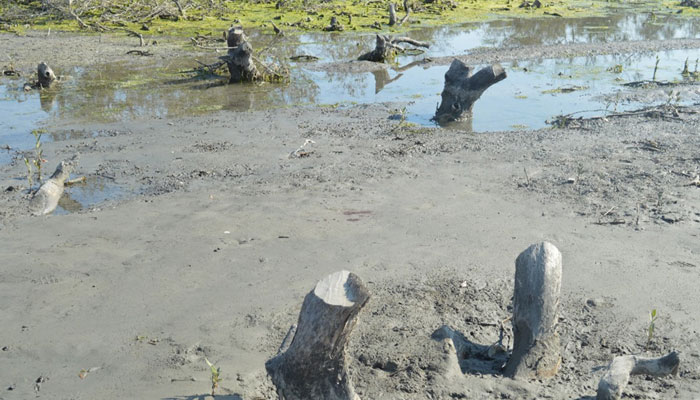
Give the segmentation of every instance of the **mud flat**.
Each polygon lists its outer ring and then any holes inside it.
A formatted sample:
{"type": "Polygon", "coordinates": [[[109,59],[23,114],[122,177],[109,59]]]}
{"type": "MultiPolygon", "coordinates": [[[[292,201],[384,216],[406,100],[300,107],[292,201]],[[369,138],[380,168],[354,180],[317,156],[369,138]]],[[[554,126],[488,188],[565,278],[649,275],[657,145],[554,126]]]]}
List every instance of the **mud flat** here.
{"type": "MultiPolygon", "coordinates": [[[[65,118],[50,121],[51,140],[43,143],[44,156],[52,162],[80,153],[80,174],[120,194],[86,207],[64,207],[64,214],[33,218],[27,211],[24,149],[0,167],[0,240],[2,252],[0,267],[0,399],[24,399],[36,396],[57,399],[206,399],[210,386],[205,357],[223,369],[219,398],[271,398],[273,390],[264,373],[264,362],[275,354],[290,325],[295,323],[303,297],[321,277],[344,268],[364,279],[372,295],[349,342],[350,374],[362,399],[535,398],[592,398],[605,367],[617,354],[660,355],[676,348],[682,355],[679,376],[649,379],[634,376],[624,394],[638,399],[700,397],[698,282],[700,271],[700,157],[700,107],[693,105],[566,124],[559,128],[480,133],[403,124],[395,116],[401,102],[340,107],[290,107],[242,112],[224,111],[188,117],[154,116],[105,123],[65,118]],[[552,380],[524,382],[502,378],[498,361],[465,361],[459,377],[441,377],[431,333],[446,324],[477,345],[490,345],[498,339],[499,323],[510,315],[515,257],[530,244],[544,240],[554,243],[564,255],[560,328],[564,363],[552,380]],[[650,344],[647,329],[652,308],[659,314],[650,344]]],[[[22,45],[22,40],[6,36],[1,45],[12,47],[16,59],[28,60],[44,52],[22,45]]],[[[95,37],[71,36],[72,47],[55,47],[55,54],[70,53],[95,37]]],[[[122,60],[123,54],[103,42],[102,62],[122,60]]],[[[585,44],[586,52],[608,53],[611,44],[585,44]]],[[[663,89],[653,88],[625,93],[630,97],[663,93],[663,89]]],[[[668,43],[668,48],[697,46],[696,39],[668,43]]],[[[693,81],[679,84],[689,96],[698,91],[693,81]]],[[[647,48],[652,44],[631,42],[620,46],[647,48]]],[[[537,55],[538,46],[518,51],[537,55]]],[[[666,48],[659,40],[653,50],[666,48]]]]}

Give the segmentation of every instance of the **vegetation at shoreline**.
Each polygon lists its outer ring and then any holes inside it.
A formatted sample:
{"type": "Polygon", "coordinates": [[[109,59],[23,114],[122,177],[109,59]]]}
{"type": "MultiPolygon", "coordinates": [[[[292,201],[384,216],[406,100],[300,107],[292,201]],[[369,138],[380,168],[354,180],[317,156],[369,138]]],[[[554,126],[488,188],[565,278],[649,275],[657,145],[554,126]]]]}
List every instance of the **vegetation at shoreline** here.
{"type": "MultiPolygon", "coordinates": [[[[411,11],[405,24],[389,26],[389,1],[383,0],[324,1],[312,0],[0,0],[0,29],[20,33],[24,28],[72,31],[148,31],[152,33],[190,36],[204,30],[223,30],[233,25],[240,25],[247,29],[273,29],[273,24],[285,31],[321,31],[329,25],[331,17],[336,17],[345,31],[403,30],[418,26],[430,26],[507,17],[581,17],[606,14],[617,9],[629,9],[637,12],[662,13],[677,13],[681,9],[683,15],[695,16],[700,15],[697,8],[681,7],[677,0],[655,0],[632,2],[627,1],[579,0],[530,1],[526,0],[410,0],[406,2],[411,11]]],[[[405,14],[404,6],[398,3],[395,8],[400,17],[405,14]]]]}

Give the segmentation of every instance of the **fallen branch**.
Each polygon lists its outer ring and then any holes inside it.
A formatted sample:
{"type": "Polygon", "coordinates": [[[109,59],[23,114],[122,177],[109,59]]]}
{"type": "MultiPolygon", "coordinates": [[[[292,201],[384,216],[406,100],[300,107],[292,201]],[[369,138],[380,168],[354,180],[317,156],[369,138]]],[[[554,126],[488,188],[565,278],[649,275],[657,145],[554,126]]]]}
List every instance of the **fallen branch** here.
{"type": "Polygon", "coordinates": [[[615,400],[620,399],[631,375],[647,375],[659,377],[671,374],[677,374],[680,361],[679,354],[674,351],[661,358],[649,358],[632,355],[622,356],[615,357],[609,366],[608,370],[599,383],[596,396],[596,400],[615,400]]]}
{"type": "Polygon", "coordinates": [[[145,42],[144,38],[142,34],[128,29],[123,29],[128,35],[139,38],[140,42],[140,47],[144,47],[145,46],[145,42]]]}

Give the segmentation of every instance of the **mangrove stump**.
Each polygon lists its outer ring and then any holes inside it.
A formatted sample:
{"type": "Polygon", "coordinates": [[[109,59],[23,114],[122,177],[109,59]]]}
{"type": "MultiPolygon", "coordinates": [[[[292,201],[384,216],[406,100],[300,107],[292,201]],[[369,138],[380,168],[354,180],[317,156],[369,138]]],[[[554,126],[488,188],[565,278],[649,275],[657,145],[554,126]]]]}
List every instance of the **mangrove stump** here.
{"type": "Polygon", "coordinates": [[[616,400],[621,398],[623,390],[627,385],[631,375],[643,374],[657,377],[672,374],[677,374],[680,360],[678,353],[674,351],[663,357],[657,358],[649,358],[632,355],[622,356],[615,357],[609,366],[608,370],[599,383],[596,398],[598,400],[616,400]]]}
{"type": "Polygon", "coordinates": [[[433,119],[441,124],[449,122],[462,120],[470,117],[473,105],[480,97],[484,91],[494,84],[506,78],[506,73],[499,63],[484,68],[473,75],[473,68],[468,66],[458,59],[454,59],[445,75],[445,83],[442,95],[442,100],[433,119]]]}
{"type": "Polygon", "coordinates": [[[253,51],[252,47],[249,43],[246,36],[241,28],[233,27],[228,32],[227,39],[228,55],[221,58],[227,63],[230,74],[230,83],[250,82],[259,80],[262,76],[256,67],[253,56],[253,51]]]}
{"type": "Polygon", "coordinates": [[[560,298],[562,271],[562,255],[555,246],[547,242],[531,245],[517,257],[516,264],[513,305],[513,325],[514,345],[512,353],[504,369],[504,375],[514,378],[546,378],[554,376],[558,371],[561,361],[559,336],[556,331],[560,298]]]}
{"type": "Polygon", "coordinates": [[[287,350],[266,362],[266,369],[276,387],[279,398],[285,400],[323,399],[328,400],[360,400],[355,392],[348,373],[346,357],[346,347],[350,335],[357,321],[357,315],[369,299],[369,293],[359,277],[347,271],[341,271],[332,274],[319,281],[313,290],[304,299],[298,320],[296,331],[287,350]]]}
{"type": "Polygon", "coordinates": [[[73,171],[77,165],[77,156],[74,156],[72,159],[61,161],[54,172],[48,180],[42,184],[38,191],[33,195],[30,201],[30,210],[35,215],[45,215],[50,213],[55,210],[64,191],[65,182],[73,171]]]}
{"type": "Polygon", "coordinates": [[[407,50],[398,44],[400,43],[407,43],[417,47],[429,48],[431,46],[427,43],[423,42],[406,37],[399,37],[393,38],[387,35],[381,35],[377,34],[375,48],[371,51],[364,54],[357,59],[361,61],[384,62],[393,59],[397,52],[403,52],[407,50]]]}
{"type": "Polygon", "coordinates": [[[56,81],[56,77],[52,69],[45,62],[41,62],[37,68],[37,74],[38,82],[37,84],[39,88],[48,88],[56,81]]]}

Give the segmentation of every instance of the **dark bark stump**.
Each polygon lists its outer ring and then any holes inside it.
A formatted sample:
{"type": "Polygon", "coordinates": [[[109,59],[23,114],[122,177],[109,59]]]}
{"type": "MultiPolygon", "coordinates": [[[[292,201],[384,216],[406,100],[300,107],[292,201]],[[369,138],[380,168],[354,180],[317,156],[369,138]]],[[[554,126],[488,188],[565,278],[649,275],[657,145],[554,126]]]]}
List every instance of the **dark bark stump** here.
{"type": "Polygon", "coordinates": [[[384,35],[376,35],[376,43],[375,48],[371,51],[360,56],[358,60],[362,61],[383,62],[394,57],[395,53],[395,49],[391,45],[391,41],[389,37],[384,35]]]}
{"type": "Polygon", "coordinates": [[[330,275],[317,283],[315,289],[305,297],[299,317],[296,332],[287,350],[266,362],[266,369],[276,387],[280,400],[358,400],[348,374],[346,358],[346,346],[351,332],[357,321],[357,315],[369,299],[369,294],[359,277],[347,271],[341,271],[330,275]]]}
{"type": "Polygon", "coordinates": [[[41,62],[37,68],[38,86],[41,88],[49,88],[56,79],[55,75],[51,68],[44,62],[41,62]]]}
{"type": "Polygon", "coordinates": [[[466,119],[470,116],[473,105],[480,97],[484,91],[494,84],[506,78],[506,72],[498,63],[484,68],[472,75],[473,69],[459,60],[455,59],[450,66],[449,70],[445,73],[445,85],[442,94],[442,101],[435,115],[434,120],[441,124],[444,123],[466,119]]]}
{"type": "Polygon", "coordinates": [[[231,76],[230,83],[249,82],[258,80],[262,77],[255,65],[253,58],[253,50],[249,43],[242,29],[238,28],[231,28],[228,33],[227,39],[228,55],[225,59],[231,76]]]}
{"type": "Polygon", "coordinates": [[[557,373],[561,363],[559,336],[556,331],[559,310],[562,269],[562,255],[555,246],[547,242],[543,242],[531,246],[519,255],[516,262],[513,308],[513,323],[514,344],[513,351],[505,367],[504,375],[514,378],[539,379],[551,377],[557,373]]]}
{"type": "Polygon", "coordinates": [[[330,24],[322,29],[325,31],[332,32],[339,32],[344,30],[344,26],[338,22],[337,17],[333,16],[330,20],[330,24]]]}
{"type": "Polygon", "coordinates": [[[402,52],[407,50],[398,45],[401,43],[406,43],[418,47],[428,48],[431,46],[427,43],[412,39],[408,37],[397,37],[393,38],[387,35],[376,35],[376,41],[375,48],[371,51],[362,55],[357,59],[361,61],[384,62],[393,59],[397,52],[402,52]]]}

